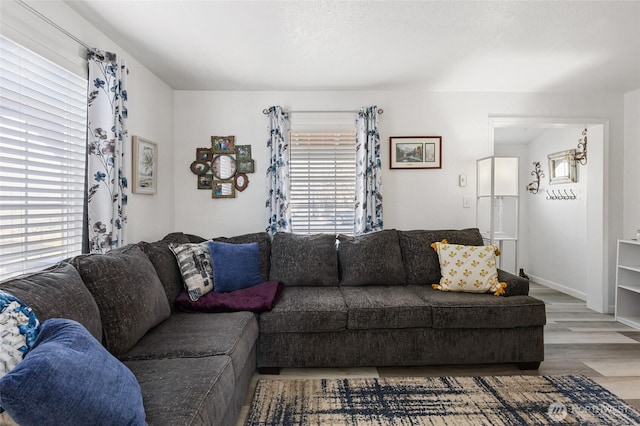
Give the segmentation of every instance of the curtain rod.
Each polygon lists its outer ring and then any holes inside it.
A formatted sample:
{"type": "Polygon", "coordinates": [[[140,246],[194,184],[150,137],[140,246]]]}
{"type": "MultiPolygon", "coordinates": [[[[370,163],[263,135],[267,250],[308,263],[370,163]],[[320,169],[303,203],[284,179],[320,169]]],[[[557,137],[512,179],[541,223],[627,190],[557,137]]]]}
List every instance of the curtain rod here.
{"type": "Polygon", "coordinates": [[[99,50],[89,45],[72,34],[41,13],[28,4],[22,0],[16,0],[18,4],[19,4],[44,21],[74,41],[87,49],[93,53],[100,54],[99,50]]]}
{"type": "MultiPolygon", "coordinates": [[[[323,110],[294,110],[290,111],[284,111],[282,112],[289,113],[357,113],[360,111],[358,110],[329,110],[331,111],[323,110]]],[[[262,113],[266,115],[269,114],[269,109],[263,109],[262,113]]],[[[377,110],[378,114],[383,114],[384,110],[380,108],[380,109],[377,110]]]]}

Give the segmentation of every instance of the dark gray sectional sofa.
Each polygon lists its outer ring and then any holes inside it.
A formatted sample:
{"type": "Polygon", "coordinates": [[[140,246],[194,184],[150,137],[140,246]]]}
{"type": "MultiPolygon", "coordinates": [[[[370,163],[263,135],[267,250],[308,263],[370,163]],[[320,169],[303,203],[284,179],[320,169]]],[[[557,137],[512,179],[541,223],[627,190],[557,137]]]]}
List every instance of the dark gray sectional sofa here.
{"type": "Polygon", "coordinates": [[[430,286],[440,280],[438,257],[429,244],[445,239],[454,244],[483,245],[478,229],[445,231],[404,231],[388,230],[358,237],[336,236],[278,234],[272,239],[265,232],[215,240],[231,243],[259,242],[260,250],[260,269],[263,280],[281,280],[285,285],[281,298],[273,310],[258,315],[248,312],[216,313],[182,313],[173,306],[183,287],[180,273],[168,243],[204,242],[205,238],[181,233],[170,234],[160,241],[130,245],[104,255],[82,255],[47,270],[0,283],[0,289],[16,296],[33,309],[40,321],[60,316],[78,321],[133,372],[141,386],[148,424],[157,425],[234,425],[256,368],[269,372],[286,367],[405,366],[435,364],[517,363],[521,368],[537,368],[544,355],[543,336],[545,313],[544,303],[528,295],[528,281],[499,270],[500,280],[508,282],[507,295],[449,293],[435,290],[430,286]]]}
{"type": "Polygon", "coordinates": [[[544,302],[528,296],[528,281],[499,270],[499,279],[508,283],[505,297],[482,294],[442,292],[430,286],[440,281],[440,267],[437,255],[430,244],[445,239],[451,244],[482,245],[483,239],[477,229],[431,231],[424,230],[406,231],[387,230],[357,237],[340,236],[337,257],[334,252],[335,239],[329,235],[303,236],[277,233],[272,241],[270,278],[283,281],[286,286],[280,301],[272,311],[259,315],[258,368],[307,367],[403,366],[453,364],[517,363],[522,369],[535,369],[544,358],[543,329],[546,319],[544,302]]]}

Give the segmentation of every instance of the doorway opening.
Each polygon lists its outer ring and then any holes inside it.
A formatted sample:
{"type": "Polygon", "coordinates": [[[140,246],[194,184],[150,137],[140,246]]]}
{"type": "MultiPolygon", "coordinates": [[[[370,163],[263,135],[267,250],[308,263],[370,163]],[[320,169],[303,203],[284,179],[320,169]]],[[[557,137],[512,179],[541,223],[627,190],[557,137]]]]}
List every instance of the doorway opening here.
{"type": "Polygon", "coordinates": [[[516,268],[522,268],[537,282],[586,301],[587,307],[601,313],[611,312],[610,301],[614,300],[613,288],[609,288],[607,237],[608,233],[605,193],[606,176],[604,170],[608,144],[608,120],[590,119],[534,118],[491,116],[489,120],[489,134],[491,155],[515,156],[519,157],[520,178],[519,235],[517,250],[516,268]],[[550,184],[548,155],[565,150],[576,149],[583,129],[588,131],[588,161],[586,165],[578,165],[577,181],[561,185],[550,184]],[[526,187],[537,160],[546,176],[541,179],[538,194],[531,194],[526,187]],[[552,194],[564,194],[563,190],[578,195],[574,198],[553,198],[552,194]]]}

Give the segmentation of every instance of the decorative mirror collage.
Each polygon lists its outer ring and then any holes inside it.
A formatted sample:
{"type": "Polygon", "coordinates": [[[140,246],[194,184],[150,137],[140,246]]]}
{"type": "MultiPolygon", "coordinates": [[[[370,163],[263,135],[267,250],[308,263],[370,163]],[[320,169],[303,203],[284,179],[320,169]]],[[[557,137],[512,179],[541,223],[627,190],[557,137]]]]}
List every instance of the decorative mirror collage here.
{"type": "Polygon", "coordinates": [[[254,172],[254,161],[251,156],[251,145],[235,145],[235,136],[211,136],[211,148],[196,148],[196,160],[191,163],[190,169],[197,177],[197,189],[212,190],[212,198],[236,198],[236,191],[241,192],[248,187],[249,180],[246,174],[254,172]]]}

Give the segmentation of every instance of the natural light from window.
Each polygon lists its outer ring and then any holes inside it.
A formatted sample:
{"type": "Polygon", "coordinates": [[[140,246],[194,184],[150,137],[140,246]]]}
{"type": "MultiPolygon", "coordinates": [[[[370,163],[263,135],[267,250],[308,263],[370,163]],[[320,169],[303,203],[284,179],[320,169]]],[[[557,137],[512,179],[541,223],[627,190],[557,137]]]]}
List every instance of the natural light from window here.
{"type": "Polygon", "coordinates": [[[87,80],[68,71],[4,37],[0,36],[0,275],[0,279],[39,269],[80,253],[82,249],[86,131],[87,80]]]}
{"type": "Polygon", "coordinates": [[[298,133],[291,131],[290,183],[290,200],[292,232],[308,234],[315,233],[342,233],[353,236],[354,226],[355,171],[355,132],[312,132],[298,133]]]}

